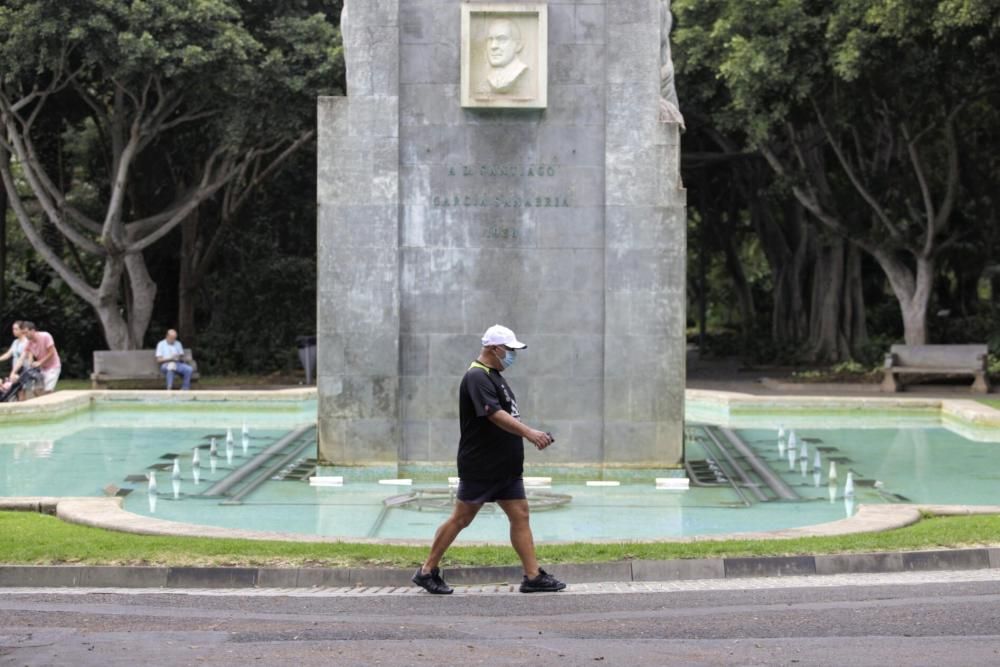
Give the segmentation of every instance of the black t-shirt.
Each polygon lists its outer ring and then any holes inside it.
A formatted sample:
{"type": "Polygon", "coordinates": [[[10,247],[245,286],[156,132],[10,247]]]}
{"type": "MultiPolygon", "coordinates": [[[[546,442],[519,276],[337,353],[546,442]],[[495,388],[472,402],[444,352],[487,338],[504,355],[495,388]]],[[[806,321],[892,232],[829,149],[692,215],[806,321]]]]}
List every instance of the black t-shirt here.
{"type": "Polygon", "coordinates": [[[457,460],[459,478],[471,480],[497,480],[520,477],[523,473],[524,448],[522,438],[500,428],[488,418],[499,410],[504,410],[516,418],[520,418],[514,394],[499,371],[490,368],[475,361],[463,377],[459,391],[461,435],[457,460]]]}

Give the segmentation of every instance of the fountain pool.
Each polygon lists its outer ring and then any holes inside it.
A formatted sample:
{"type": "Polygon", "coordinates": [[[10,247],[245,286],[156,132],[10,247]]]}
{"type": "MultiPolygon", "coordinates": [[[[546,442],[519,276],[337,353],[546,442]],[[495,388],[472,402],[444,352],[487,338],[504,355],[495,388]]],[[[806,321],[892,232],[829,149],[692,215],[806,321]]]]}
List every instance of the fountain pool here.
{"type": "MultiPolygon", "coordinates": [[[[98,402],[87,410],[59,419],[0,427],[0,496],[123,496],[126,511],[185,523],[349,538],[428,539],[443,516],[442,503],[405,503],[407,494],[431,494],[448,499],[450,466],[404,466],[394,471],[336,470],[344,479],[341,486],[311,486],[307,479],[315,474],[314,432],[301,428],[314,418],[315,401],[228,403],[224,406],[98,402]],[[223,493],[205,494],[254,460],[263,462],[223,493]],[[410,483],[379,484],[379,476],[406,478],[410,483]],[[150,472],[156,479],[156,493],[148,493],[150,472]],[[228,432],[233,434],[232,446],[225,445],[228,432]],[[218,453],[210,454],[214,437],[218,453]]],[[[540,499],[569,496],[569,501],[534,513],[533,525],[538,541],[635,540],[783,529],[827,522],[850,516],[860,503],[996,504],[1000,495],[1000,430],[961,431],[927,410],[780,414],[712,419],[703,406],[692,402],[686,444],[692,486],[686,491],[658,489],[652,472],[535,465],[528,474],[551,477],[551,482],[531,489],[540,499]],[[586,481],[598,479],[618,486],[590,486],[586,481]],[[745,450],[730,447],[732,437],[741,442],[745,450]],[[850,474],[853,493],[845,489],[850,474]]],[[[480,518],[460,536],[463,541],[504,540],[507,520],[489,504],[480,518]]]]}

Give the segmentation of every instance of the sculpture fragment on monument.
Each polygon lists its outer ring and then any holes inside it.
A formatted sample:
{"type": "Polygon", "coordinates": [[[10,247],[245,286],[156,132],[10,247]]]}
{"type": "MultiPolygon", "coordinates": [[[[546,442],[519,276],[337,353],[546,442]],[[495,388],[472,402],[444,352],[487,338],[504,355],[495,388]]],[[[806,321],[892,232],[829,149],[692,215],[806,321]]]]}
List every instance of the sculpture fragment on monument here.
{"type": "Polygon", "coordinates": [[[518,57],[524,47],[521,32],[516,23],[508,19],[497,19],[490,24],[486,39],[486,53],[490,71],[486,78],[490,91],[501,94],[505,94],[511,92],[518,80],[529,67],[518,57]]]}
{"type": "Polygon", "coordinates": [[[671,0],[661,0],[661,47],[660,58],[661,66],[660,70],[661,84],[660,117],[661,122],[673,122],[678,123],[685,129],[685,122],[680,110],[676,89],[674,68],[671,51],[670,33],[672,28],[673,19],[671,11],[671,0]]]}
{"type": "Polygon", "coordinates": [[[547,107],[547,4],[462,3],[461,103],[464,108],[519,108],[542,109],[547,107]]]}

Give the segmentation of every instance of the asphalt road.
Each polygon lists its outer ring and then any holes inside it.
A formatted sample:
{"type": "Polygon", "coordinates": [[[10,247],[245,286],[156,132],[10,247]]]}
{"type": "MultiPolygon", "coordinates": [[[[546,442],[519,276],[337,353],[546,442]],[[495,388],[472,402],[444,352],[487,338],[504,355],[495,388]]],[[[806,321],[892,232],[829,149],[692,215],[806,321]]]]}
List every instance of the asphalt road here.
{"type": "Polygon", "coordinates": [[[0,665],[388,665],[761,665],[1000,665],[1000,571],[972,573],[929,573],[890,577],[848,575],[761,582],[756,580],[695,583],[669,592],[621,592],[605,594],[516,595],[325,595],[320,591],[307,597],[290,597],[266,591],[189,592],[185,594],[0,591],[0,665]]]}

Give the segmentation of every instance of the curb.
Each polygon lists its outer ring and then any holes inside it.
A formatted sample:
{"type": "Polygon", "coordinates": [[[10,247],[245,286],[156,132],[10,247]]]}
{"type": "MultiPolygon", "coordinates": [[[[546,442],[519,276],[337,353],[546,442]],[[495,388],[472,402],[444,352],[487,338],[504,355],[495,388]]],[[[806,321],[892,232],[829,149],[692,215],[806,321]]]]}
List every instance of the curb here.
{"type": "Polygon", "coordinates": [[[786,381],[768,377],[761,377],[759,383],[765,388],[776,391],[797,392],[833,392],[871,396],[882,394],[879,383],[837,383],[833,382],[817,383],[786,381]]]}
{"type": "MultiPolygon", "coordinates": [[[[1000,569],[1000,547],[946,550],[803,556],[668,560],[642,560],[587,564],[566,564],[558,566],[558,576],[575,583],[625,582],[655,582],[708,579],[731,579],[794,576],[819,576],[841,574],[1000,569]]],[[[0,589],[15,587],[154,588],[178,589],[203,588],[397,587],[410,585],[411,570],[362,568],[287,568],[104,566],[57,566],[1,565],[0,570],[0,589]]],[[[458,568],[447,570],[448,582],[457,585],[479,585],[516,582],[521,578],[521,569],[515,566],[458,568]]]]}

